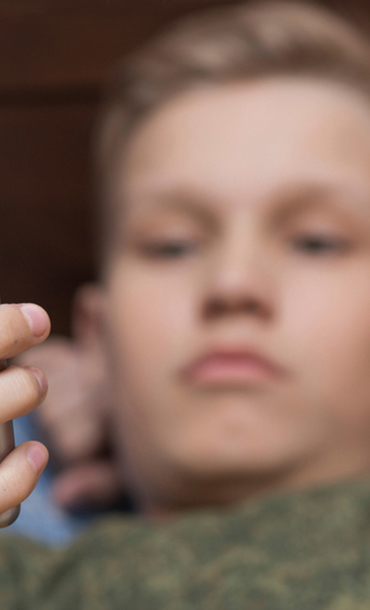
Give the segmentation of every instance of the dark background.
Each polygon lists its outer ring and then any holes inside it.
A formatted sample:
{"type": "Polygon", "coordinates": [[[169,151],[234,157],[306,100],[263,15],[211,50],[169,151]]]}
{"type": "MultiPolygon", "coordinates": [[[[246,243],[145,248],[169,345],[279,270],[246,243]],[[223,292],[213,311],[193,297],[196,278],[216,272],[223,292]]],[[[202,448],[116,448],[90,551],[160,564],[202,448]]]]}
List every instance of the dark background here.
{"type": "MultiPolygon", "coordinates": [[[[68,333],[71,301],[75,289],[81,282],[94,278],[91,220],[92,200],[89,163],[90,132],[102,85],[111,67],[121,56],[174,17],[203,6],[228,4],[209,0],[0,0],[0,291],[3,302],[35,301],[47,309],[51,317],[53,332],[68,333]]],[[[333,8],[370,31],[370,3],[327,0],[319,3],[333,8]]]]}

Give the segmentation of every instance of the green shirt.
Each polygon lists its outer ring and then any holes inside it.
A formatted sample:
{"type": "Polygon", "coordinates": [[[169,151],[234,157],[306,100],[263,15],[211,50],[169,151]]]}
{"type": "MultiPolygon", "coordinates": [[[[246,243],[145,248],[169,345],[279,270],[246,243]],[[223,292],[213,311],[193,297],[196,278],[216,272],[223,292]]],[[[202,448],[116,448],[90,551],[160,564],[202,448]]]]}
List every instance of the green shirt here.
{"type": "Polygon", "coordinates": [[[3,536],[0,540],[0,610],[9,610],[240,610],[368,610],[370,606],[370,479],[298,492],[282,493],[225,510],[195,512],[154,526],[147,524],[140,518],[119,516],[103,520],[72,545],[62,550],[51,550],[19,538],[3,536]]]}

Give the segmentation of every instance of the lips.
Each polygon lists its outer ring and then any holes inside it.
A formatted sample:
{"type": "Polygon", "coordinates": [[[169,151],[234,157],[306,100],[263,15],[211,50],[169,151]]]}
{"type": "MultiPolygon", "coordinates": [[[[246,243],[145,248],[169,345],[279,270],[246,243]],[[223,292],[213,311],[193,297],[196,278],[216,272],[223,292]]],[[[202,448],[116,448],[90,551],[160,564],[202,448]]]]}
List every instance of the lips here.
{"type": "Polygon", "coordinates": [[[282,368],[267,358],[251,350],[241,349],[218,349],[209,352],[201,356],[191,363],[184,371],[185,379],[189,382],[196,385],[219,385],[221,386],[226,384],[247,385],[264,383],[275,380],[282,376],[284,372],[282,368]]]}

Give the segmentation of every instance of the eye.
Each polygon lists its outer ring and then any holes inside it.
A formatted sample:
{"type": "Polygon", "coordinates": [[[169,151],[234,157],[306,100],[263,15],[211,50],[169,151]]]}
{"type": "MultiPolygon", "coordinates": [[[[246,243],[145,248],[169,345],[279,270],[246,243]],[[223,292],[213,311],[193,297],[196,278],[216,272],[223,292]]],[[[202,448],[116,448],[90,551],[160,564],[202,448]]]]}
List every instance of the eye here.
{"type": "Polygon", "coordinates": [[[182,258],[192,254],[199,249],[200,244],[196,241],[184,240],[170,240],[166,241],[150,242],[141,244],[140,249],[144,256],[151,258],[166,259],[171,259],[182,258]]]}
{"type": "Polygon", "coordinates": [[[317,234],[307,234],[294,238],[292,241],[294,249],[300,252],[315,256],[335,254],[341,254],[345,252],[349,249],[349,245],[348,241],[342,238],[317,234]]]}

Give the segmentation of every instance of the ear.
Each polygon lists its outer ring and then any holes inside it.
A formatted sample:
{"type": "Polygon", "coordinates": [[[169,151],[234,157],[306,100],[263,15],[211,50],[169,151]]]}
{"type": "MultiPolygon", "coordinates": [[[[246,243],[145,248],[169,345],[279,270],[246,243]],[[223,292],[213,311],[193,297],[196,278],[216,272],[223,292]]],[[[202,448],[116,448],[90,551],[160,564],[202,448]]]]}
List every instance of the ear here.
{"type": "Polygon", "coordinates": [[[77,291],[74,300],[72,311],[72,334],[84,358],[91,368],[99,367],[100,373],[105,367],[105,362],[102,337],[103,321],[103,306],[104,298],[103,289],[99,283],[89,283],[81,286],[77,291]]]}

